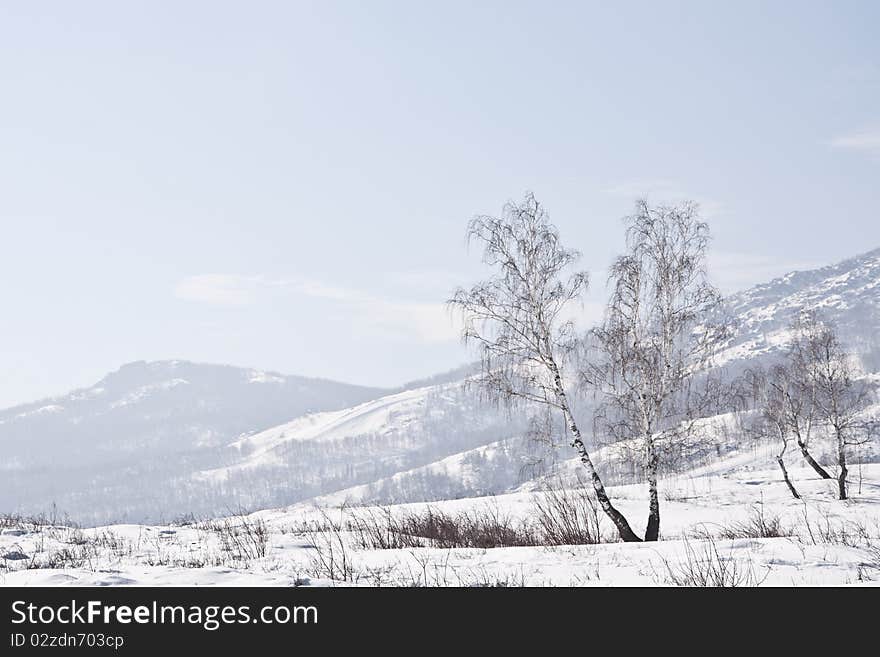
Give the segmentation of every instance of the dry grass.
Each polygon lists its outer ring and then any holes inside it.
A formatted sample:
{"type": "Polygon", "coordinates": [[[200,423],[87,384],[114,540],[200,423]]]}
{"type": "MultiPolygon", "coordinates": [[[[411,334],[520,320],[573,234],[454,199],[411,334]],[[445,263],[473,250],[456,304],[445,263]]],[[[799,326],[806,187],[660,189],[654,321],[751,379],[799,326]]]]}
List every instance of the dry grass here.
{"type": "Polygon", "coordinates": [[[753,562],[749,559],[738,559],[731,553],[723,556],[716,540],[709,538],[693,543],[686,536],[681,540],[684,550],[683,559],[674,561],[663,557],[664,574],[654,576],[656,582],[669,585],[687,587],[757,587],[765,580],[769,571],[760,577],[756,574],[753,562]]]}

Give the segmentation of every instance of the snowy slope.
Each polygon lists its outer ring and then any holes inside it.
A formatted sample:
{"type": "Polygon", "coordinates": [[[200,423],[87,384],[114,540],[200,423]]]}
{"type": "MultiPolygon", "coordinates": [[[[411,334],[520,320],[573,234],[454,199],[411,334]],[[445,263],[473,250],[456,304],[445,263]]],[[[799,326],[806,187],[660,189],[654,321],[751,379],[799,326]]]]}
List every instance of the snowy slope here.
{"type": "Polygon", "coordinates": [[[396,473],[369,483],[349,488],[314,499],[316,504],[337,506],[343,504],[399,503],[416,500],[421,501],[447,500],[488,495],[514,488],[528,481],[539,470],[535,445],[531,444],[528,438],[516,436],[454,454],[422,466],[396,473]]]}
{"type": "MultiPolygon", "coordinates": [[[[475,449],[522,430],[522,418],[504,413],[482,404],[466,381],[410,389],[342,410],[305,415],[274,428],[237,439],[230,444],[223,455],[227,463],[221,467],[202,469],[192,475],[193,485],[214,486],[230,493],[237,506],[251,508],[289,503],[383,481],[399,473],[410,471],[423,474],[423,490],[433,472],[422,468],[458,453],[475,449]]],[[[473,488],[464,488],[460,493],[474,493],[473,488]]]]}
{"type": "MultiPolygon", "coordinates": [[[[498,421],[498,415],[471,400],[462,382],[453,385],[422,387],[383,397],[343,410],[305,415],[283,425],[236,440],[231,445],[243,458],[230,466],[200,473],[206,477],[227,478],[237,471],[283,465],[291,443],[308,441],[325,443],[362,442],[378,442],[390,445],[402,441],[414,440],[432,424],[439,424],[441,429],[457,431],[459,426],[448,426],[445,420],[450,406],[467,415],[467,432],[493,427],[498,421]]],[[[440,435],[430,436],[439,441],[444,437],[440,435]]]]}
{"type": "Polygon", "coordinates": [[[368,435],[385,435],[404,432],[425,413],[427,400],[433,388],[425,387],[383,397],[343,410],[305,415],[283,425],[235,441],[232,445],[247,457],[233,468],[257,467],[278,462],[277,454],[287,441],[328,441],[341,440],[351,436],[368,435]]]}

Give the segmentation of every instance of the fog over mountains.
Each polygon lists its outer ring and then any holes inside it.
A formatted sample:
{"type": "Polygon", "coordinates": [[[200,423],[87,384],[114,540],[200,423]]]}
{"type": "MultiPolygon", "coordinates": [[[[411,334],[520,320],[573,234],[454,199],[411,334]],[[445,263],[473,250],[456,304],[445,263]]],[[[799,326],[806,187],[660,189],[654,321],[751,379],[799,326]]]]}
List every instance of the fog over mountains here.
{"type": "MultiPolygon", "coordinates": [[[[436,499],[504,492],[523,483],[536,448],[525,438],[525,417],[501,412],[482,403],[466,379],[472,369],[464,368],[391,391],[227,366],[175,361],[128,363],[93,386],[69,394],[0,411],[0,511],[42,512],[54,506],[84,524],[117,521],[158,522],[189,514],[204,515],[282,505],[329,495],[361,501],[400,501],[436,499]]],[[[728,297],[728,306],[736,322],[736,332],[717,362],[732,371],[779,354],[788,339],[787,328],[799,310],[812,307],[838,326],[844,340],[860,355],[866,373],[880,370],[880,249],[838,264],[811,271],[797,272],[728,297]]]]}

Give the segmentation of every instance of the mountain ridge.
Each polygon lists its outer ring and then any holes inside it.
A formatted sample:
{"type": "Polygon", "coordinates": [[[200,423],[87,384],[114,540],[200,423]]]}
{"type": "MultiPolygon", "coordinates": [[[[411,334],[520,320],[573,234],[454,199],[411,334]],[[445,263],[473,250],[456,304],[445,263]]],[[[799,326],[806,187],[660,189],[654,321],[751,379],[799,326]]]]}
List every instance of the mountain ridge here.
{"type": "MultiPolygon", "coordinates": [[[[392,389],[373,388],[248,368],[170,360],[128,363],[90,387],[0,411],[0,499],[6,509],[41,511],[55,502],[84,521],[156,518],[156,514],[211,513],[230,507],[259,508],[284,505],[359,487],[397,498],[403,493],[426,489],[425,482],[461,494],[511,486],[512,478],[500,475],[458,484],[459,463],[478,462],[487,452],[495,455],[500,468],[517,463],[525,423],[522,415],[509,416],[480,402],[464,382],[475,371],[472,363],[392,389]]],[[[845,341],[857,351],[867,372],[880,372],[880,248],[830,265],[788,274],[729,296],[726,301],[738,328],[718,359],[732,375],[741,367],[779,356],[790,337],[789,324],[803,307],[816,309],[838,326],[845,341]]]]}

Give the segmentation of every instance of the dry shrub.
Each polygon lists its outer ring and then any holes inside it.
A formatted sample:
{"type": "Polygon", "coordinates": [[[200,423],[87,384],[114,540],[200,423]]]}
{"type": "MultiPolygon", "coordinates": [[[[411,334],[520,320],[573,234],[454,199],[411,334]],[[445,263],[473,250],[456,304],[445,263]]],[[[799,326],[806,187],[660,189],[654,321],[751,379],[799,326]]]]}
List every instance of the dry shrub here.
{"type": "Polygon", "coordinates": [[[596,544],[603,542],[601,520],[594,495],[584,486],[576,488],[565,488],[561,486],[553,486],[537,495],[533,504],[541,544],[550,546],[596,544]]]}
{"type": "Polygon", "coordinates": [[[819,517],[811,520],[805,504],[803,511],[803,521],[801,533],[799,537],[802,542],[808,542],[814,545],[840,545],[848,547],[874,547],[880,540],[880,521],[875,520],[872,528],[865,521],[856,519],[847,519],[836,516],[824,509],[819,509],[819,517]]]}
{"type": "Polygon", "coordinates": [[[765,580],[769,570],[760,579],[756,574],[752,560],[738,560],[732,554],[722,556],[714,539],[701,540],[696,547],[687,537],[683,537],[684,559],[679,561],[671,561],[663,557],[664,576],[654,578],[663,583],[676,586],[691,587],[757,587],[765,580]]]}
{"type": "Polygon", "coordinates": [[[344,525],[341,521],[333,519],[324,509],[320,509],[321,520],[312,523],[307,530],[313,538],[312,547],[314,551],[308,572],[313,577],[345,582],[357,582],[362,576],[360,569],[355,566],[349,546],[349,539],[344,525]]]}
{"type": "Polygon", "coordinates": [[[744,521],[732,523],[721,527],[719,536],[726,539],[755,538],[778,538],[790,536],[792,532],[783,522],[778,514],[766,511],[763,503],[759,503],[752,506],[747,517],[744,521]]]}
{"type": "Polygon", "coordinates": [[[603,542],[601,520],[596,501],[586,488],[567,489],[560,486],[549,488],[536,496],[534,503],[534,517],[529,519],[517,519],[499,509],[497,505],[485,505],[480,508],[451,513],[430,506],[415,511],[396,513],[387,508],[368,509],[354,514],[347,526],[353,533],[361,549],[462,548],[489,548],[531,546],[549,546],[595,544],[603,542]]]}
{"type": "Polygon", "coordinates": [[[265,557],[267,551],[269,535],[268,528],[262,519],[242,515],[209,522],[204,525],[206,529],[215,532],[220,542],[221,550],[231,555],[233,560],[244,562],[265,557]]]}
{"type": "Polygon", "coordinates": [[[534,529],[526,522],[513,519],[510,515],[502,513],[496,506],[487,506],[481,509],[469,510],[453,514],[428,506],[424,510],[394,515],[389,509],[371,511],[355,516],[349,526],[355,533],[360,546],[366,549],[393,549],[426,547],[445,548],[488,548],[537,545],[534,529]]]}

